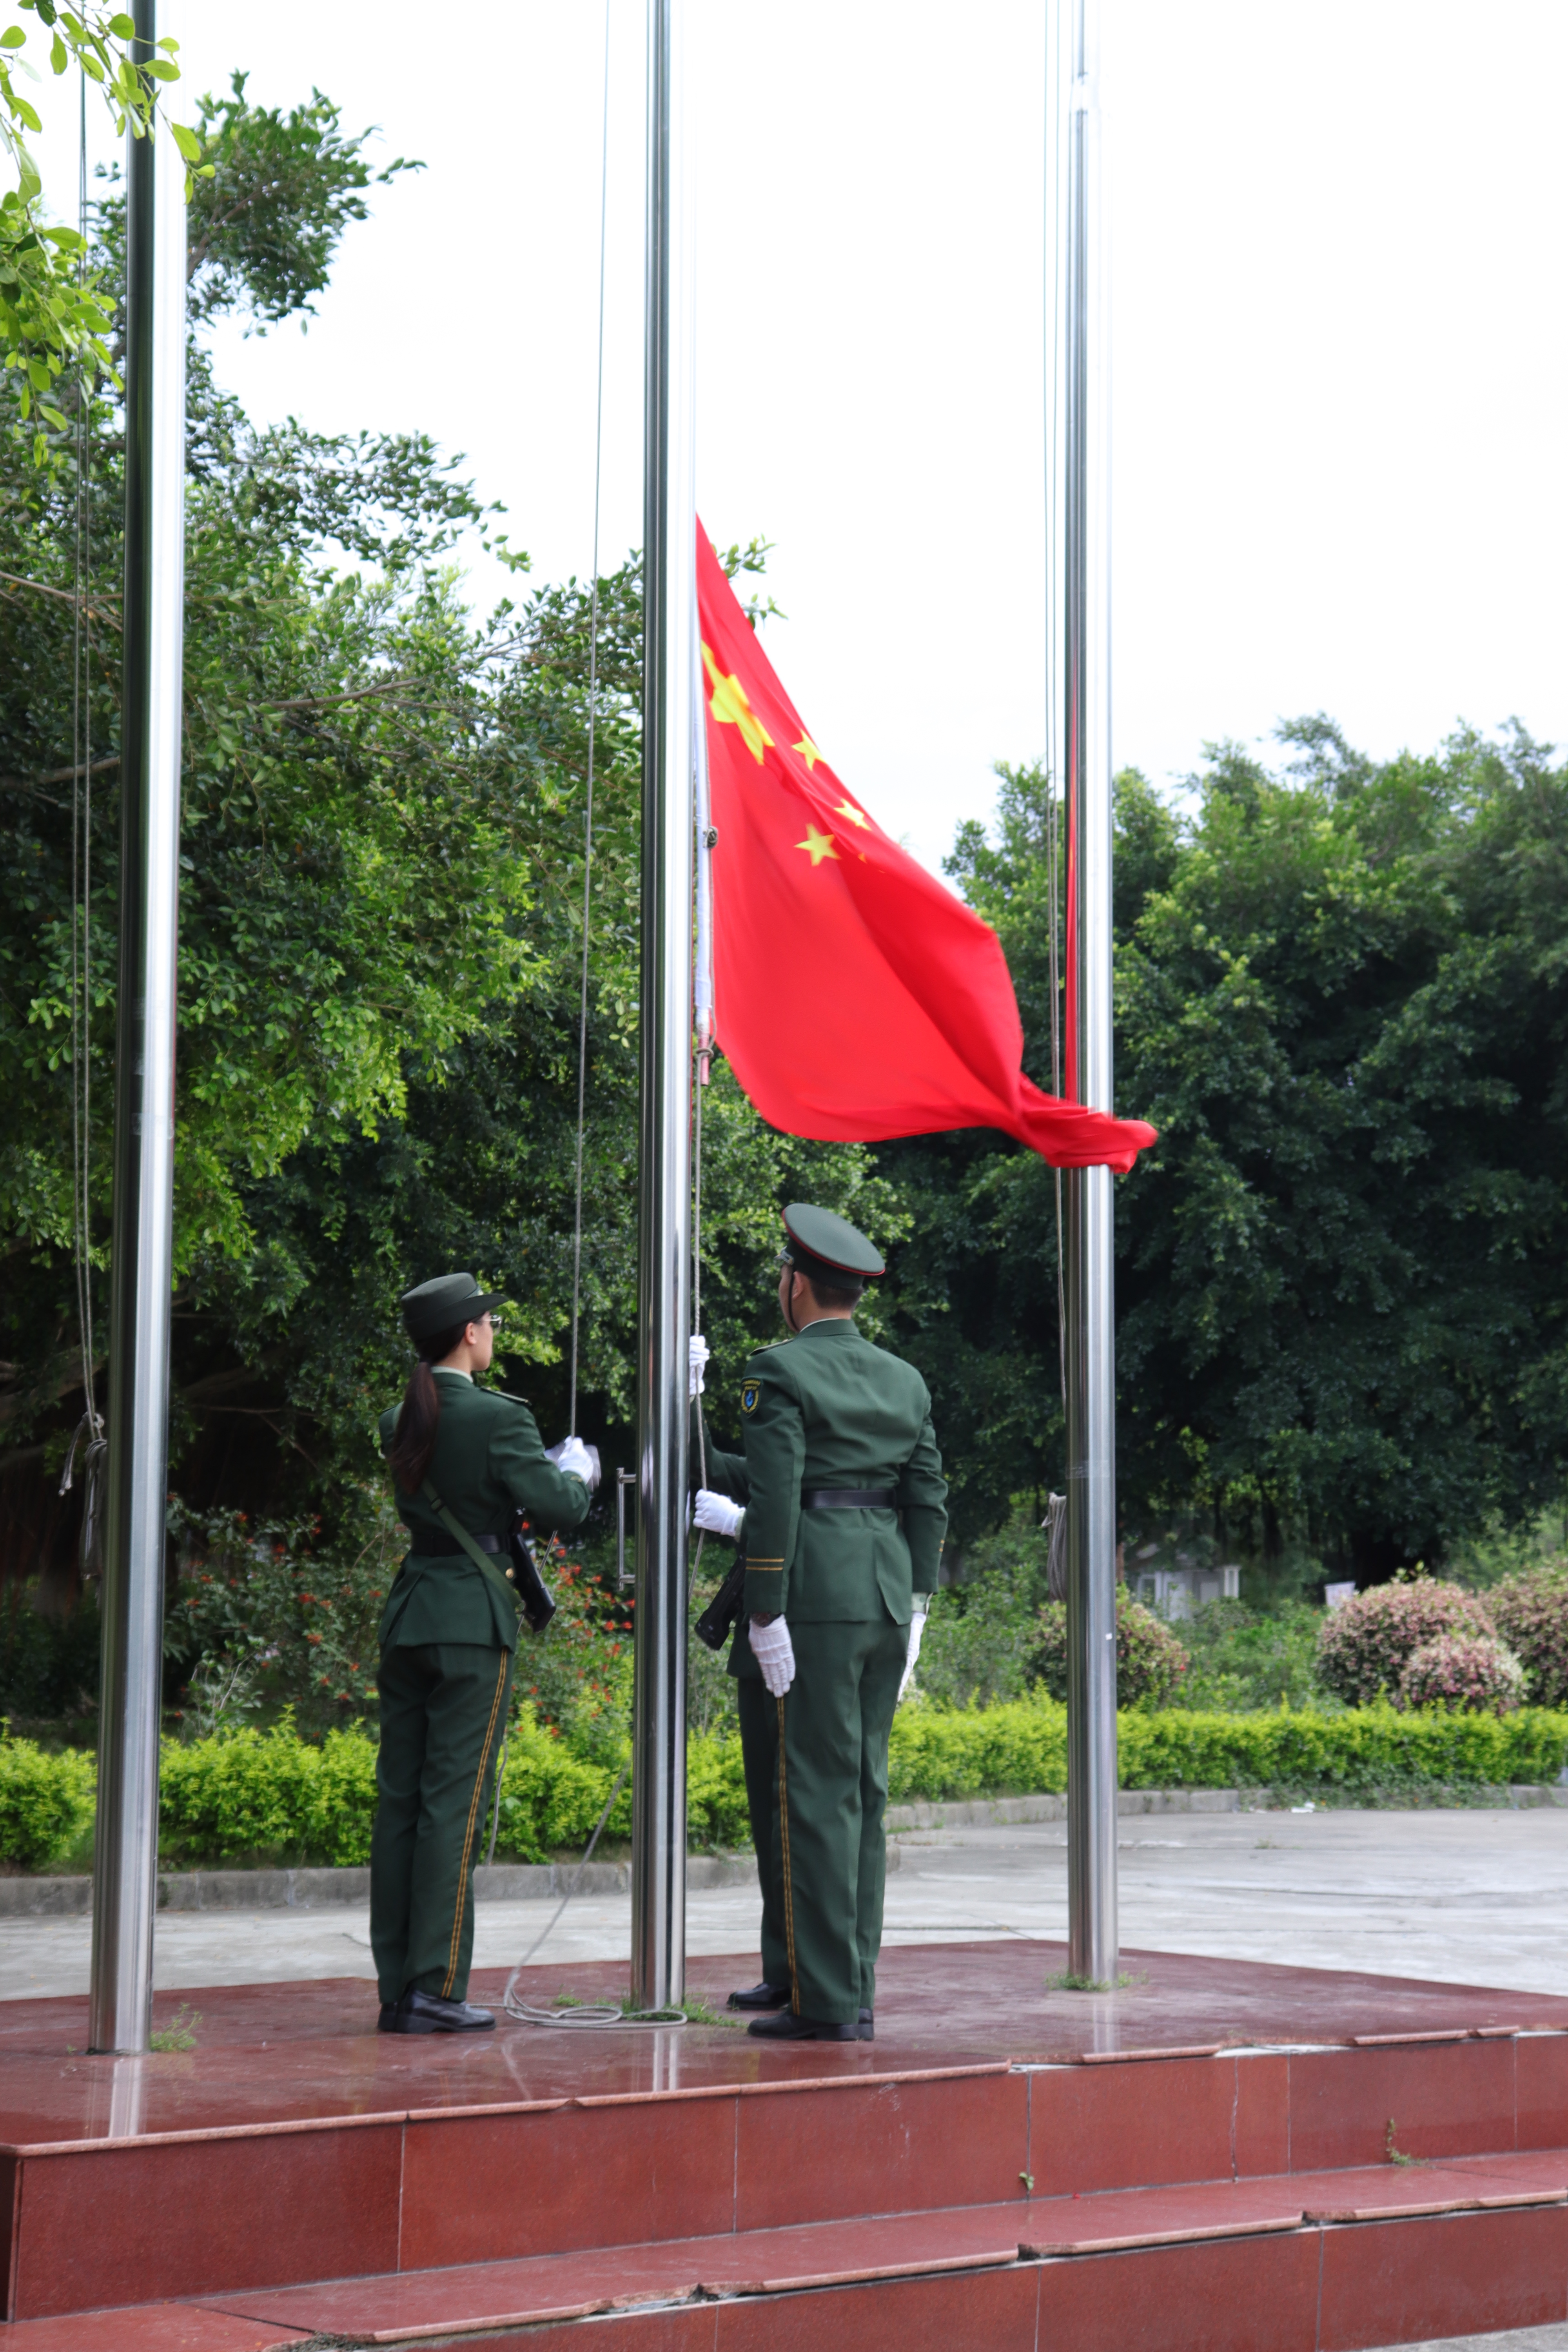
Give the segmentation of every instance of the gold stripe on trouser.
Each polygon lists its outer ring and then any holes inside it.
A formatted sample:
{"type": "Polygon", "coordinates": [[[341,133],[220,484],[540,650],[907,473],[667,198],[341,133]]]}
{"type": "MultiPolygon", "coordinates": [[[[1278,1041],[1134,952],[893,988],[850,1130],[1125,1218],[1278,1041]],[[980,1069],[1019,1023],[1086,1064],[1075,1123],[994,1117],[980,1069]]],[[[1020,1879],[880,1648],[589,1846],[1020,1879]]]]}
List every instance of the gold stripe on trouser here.
{"type": "Polygon", "coordinates": [[[793,1888],[791,1873],[785,1755],[785,1699],[780,1695],[777,1698],[778,1721],[782,1859],[787,1954],[792,1983],[791,2008],[794,2014],[800,2015],[800,2000],[793,1914],[793,1888]]]}
{"type": "Polygon", "coordinates": [[[443,1989],[443,1998],[451,1998],[456,1977],[469,1863],[479,1811],[510,1654],[503,1649],[500,1654],[500,1670],[468,1814],[458,1881],[448,1968],[443,1989]]]}

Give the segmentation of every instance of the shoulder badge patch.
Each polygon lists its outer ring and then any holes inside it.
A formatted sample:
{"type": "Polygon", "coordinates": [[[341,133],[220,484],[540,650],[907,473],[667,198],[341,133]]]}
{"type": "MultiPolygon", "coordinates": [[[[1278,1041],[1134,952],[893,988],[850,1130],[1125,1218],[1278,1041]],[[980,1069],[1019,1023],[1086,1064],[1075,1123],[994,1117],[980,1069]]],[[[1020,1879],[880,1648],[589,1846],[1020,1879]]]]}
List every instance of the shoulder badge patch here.
{"type": "Polygon", "coordinates": [[[755,1412],[760,1394],[760,1384],[753,1381],[748,1381],[743,1384],[741,1394],[741,1409],[743,1413],[750,1414],[755,1412]]]}

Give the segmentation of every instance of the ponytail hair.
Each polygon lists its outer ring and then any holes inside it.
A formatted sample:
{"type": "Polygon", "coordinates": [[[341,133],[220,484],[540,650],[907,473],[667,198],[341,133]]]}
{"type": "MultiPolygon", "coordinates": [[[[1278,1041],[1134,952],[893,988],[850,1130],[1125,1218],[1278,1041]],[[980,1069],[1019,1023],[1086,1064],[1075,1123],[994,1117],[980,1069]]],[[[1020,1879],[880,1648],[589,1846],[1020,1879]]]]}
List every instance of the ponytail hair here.
{"type": "Polygon", "coordinates": [[[468,1326],[465,1322],[415,1341],[419,1357],[405,1390],[387,1457],[397,1488],[411,1496],[419,1494],[428,1475],[438,1432],[441,1399],[430,1368],[453,1353],[463,1339],[468,1326]]]}

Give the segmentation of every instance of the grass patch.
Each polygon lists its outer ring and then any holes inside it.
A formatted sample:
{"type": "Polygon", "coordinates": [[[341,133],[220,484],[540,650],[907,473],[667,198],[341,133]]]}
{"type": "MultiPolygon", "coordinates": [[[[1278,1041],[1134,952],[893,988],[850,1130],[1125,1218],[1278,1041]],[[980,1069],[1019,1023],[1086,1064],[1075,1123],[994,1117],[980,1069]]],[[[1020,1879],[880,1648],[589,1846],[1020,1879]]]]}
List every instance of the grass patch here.
{"type": "Polygon", "coordinates": [[[1114,1979],[1100,1979],[1063,1971],[1048,1976],[1046,1980],[1046,1990],[1050,1990],[1080,1993],[1101,1993],[1128,1989],[1149,1981],[1147,1974],[1120,1973],[1114,1979]]]}
{"type": "Polygon", "coordinates": [[[150,2049],[155,2053],[165,2053],[188,2051],[196,2047],[196,2030],[202,2022],[202,2013],[190,2011],[187,2004],[181,2003],[168,2024],[162,2028],[153,2030],[150,2035],[150,2049]]]}

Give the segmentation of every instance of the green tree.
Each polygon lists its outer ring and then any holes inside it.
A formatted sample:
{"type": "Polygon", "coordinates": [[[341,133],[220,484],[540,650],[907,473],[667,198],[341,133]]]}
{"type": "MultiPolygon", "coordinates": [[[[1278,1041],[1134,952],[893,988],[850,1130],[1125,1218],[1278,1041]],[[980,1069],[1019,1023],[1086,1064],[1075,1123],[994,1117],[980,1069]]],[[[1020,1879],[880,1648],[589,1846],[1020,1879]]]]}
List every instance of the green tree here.
{"type": "MultiPolygon", "coordinates": [[[[37,78],[26,56],[30,28],[14,16],[37,18],[50,73],[62,77],[74,61],[85,80],[98,86],[120,134],[156,136],[161,93],[179,78],[176,39],[163,38],[151,58],[132,58],[134,19],[125,13],[86,4],[68,10],[53,0],[11,0],[14,17],[0,32],[0,150],[16,180],[0,194],[0,356],[16,380],[11,389],[17,414],[12,431],[27,442],[35,466],[49,462],[51,435],[67,435],[76,393],[112,373],[104,292],[80,232],[47,222],[42,203],[42,178],[26,141],[42,131],[41,117],[17,83],[16,74],[37,78]]],[[[185,162],[188,194],[213,172],[200,136],[188,126],[171,121],[166,127],[185,162]]]]}
{"type": "MultiPolygon", "coordinates": [[[[1461,732],[1436,758],[1370,762],[1320,718],[1282,730],[1289,762],[1277,772],[1233,746],[1217,746],[1180,822],[1131,773],[1117,784],[1117,1097],[1161,1129],[1160,1145],[1119,1188],[1119,1480],[1128,1517],[1199,1510],[1267,1553],[1292,1531],[1363,1580],[1426,1557],[1488,1521],[1527,1518],[1560,1489],[1568,1424],[1563,1259],[1564,982],[1568,772],[1516,727],[1497,743],[1461,732]]],[[[1055,1244],[1049,1171],[966,1138],[923,1148],[913,1207],[923,1287],[914,1294],[916,1344],[939,1351],[952,1326],[1015,1365],[1020,1405],[976,1433],[991,1450],[990,1495],[1056,1471],[1055,1244]]],[[[1020,988],[1031,1074],[1042,1076],[1048,1014],[1044,785],[1037,774],[1005,773],[996,836],[965,828],[951,868],[1003,939],[1020,988]]]]}
{"type": "MultiPolygon", "coordinates": [[[[584,809],[590,715],[596,741],[584,1243],[583,1427],[627,1452],[635,1267],[640,578],[632,562],[599,583],[596,704],[590,712],[591,584],[573,580],[474,616],[451,555],[464,531],[497,536],[498,520],[424,436],[321,436],[297,424],[262,433],[215,383],[199,337],[191,349],[173,1480],[190,1508],[321,1517],[328,1544],[369,1515],[375,1415],[406,1377],[397,1292],[444,1265],[467,1264],[510,1293],[502,1381],[525,1383],[545,1421],[564,1425],[573,1223],[584,809]]],[[[105,400],[93,409],[85,582],[90,744],[72,699],[77,599],[75,448],[57,478],[0,456],[0,785],[11,820],[0,846],[0,1075],[12,1111],[1,1146],[0,1509],[13,1566],[25,1569],[61,1541],[48,1485],[81,1402],[72,1258],[72,881],[90,857],[91,1244],[100,1277],[108,1242],[110,1062],[113,1019],[121,475],[117,417],[105,400]],[[72,790],[84,749],[94,771],[89,816],[72,790]]],[[[289,112],[250,110],[241,80],[201,117],[219,162],[197,199],[192,320],[238,309],[263,324],[310,299],[370,181],[328,100],[289,112]]],[[[779,1193],[814,1192],[894,1239],[898,1202],[860,1147],[806,1145],[763,1129],[720,1065],[706,1101],[707,1301],[715,1345],[715,1428],[723,1427],[741,1358],[770,1328],[779,1193]]],[[[122,209],[109,194],[96,264],[112,285],[122,241],[122,209]]],[[[730,560],[754,571],[766,551],[753,545],[730,560]]]]}

